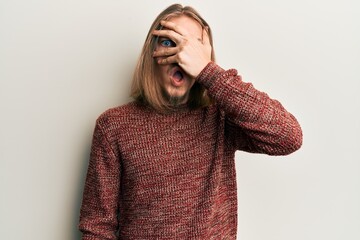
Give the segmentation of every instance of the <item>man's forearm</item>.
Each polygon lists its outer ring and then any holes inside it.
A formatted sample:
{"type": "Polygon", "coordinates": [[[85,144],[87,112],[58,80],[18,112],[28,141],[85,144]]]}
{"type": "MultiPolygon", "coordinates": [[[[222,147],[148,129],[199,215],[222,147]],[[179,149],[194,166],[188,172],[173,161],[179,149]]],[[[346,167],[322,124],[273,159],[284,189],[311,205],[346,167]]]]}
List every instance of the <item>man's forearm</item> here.
{"type": "Polygon", "coordinates": [[[225,113],[227,120],[231,122],[231,127],[235,132],[231,134],[245,136],[249,139],[247,142],[253,146],[248,146],[248,151],[264,153],[272,155],[283,155],[291,153],[300,148],[302,141],[302,133],[301,128],[295,117],[290,113],[276,100],[270,98],[266,93],[256,90],[251,83],[243,82],[235,69],[225,71],[219,66],[212,62],[205,67],[196,80],[207,88],[210,96],[214,98],[217,104],[225,113]],[[241,132],[243,134],[237,134],[236,131],[241,132]]]}

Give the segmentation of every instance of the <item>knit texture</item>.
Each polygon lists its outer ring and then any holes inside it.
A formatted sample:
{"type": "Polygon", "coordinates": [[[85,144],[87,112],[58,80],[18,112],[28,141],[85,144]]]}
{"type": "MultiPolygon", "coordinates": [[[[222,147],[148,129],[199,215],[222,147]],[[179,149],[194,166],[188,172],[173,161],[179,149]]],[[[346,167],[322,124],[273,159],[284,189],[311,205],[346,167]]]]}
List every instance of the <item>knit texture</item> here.
{"type": "Polygon", "coordinates": [[[83,233],[83,240],[108,239],[236,239],[237,217],[237,199],[234,155],[236,150],[273,155],[282,155],[289,154],[300,148],[302,141],[302,131],[297,121],[279,102],[268,97],[268,95],[255,89],[251,83],[245,83],[234,69],[226,71],[211,61],[195,80],[208,89],[209,94],[214,98],[216,103],[206,108],[192,110],[183,106],[169,113],[160,113],[147,106],[134,102],[106,111],[97,120],[94,132],[90,159],[82,203],[79,228],[83,233]]]}

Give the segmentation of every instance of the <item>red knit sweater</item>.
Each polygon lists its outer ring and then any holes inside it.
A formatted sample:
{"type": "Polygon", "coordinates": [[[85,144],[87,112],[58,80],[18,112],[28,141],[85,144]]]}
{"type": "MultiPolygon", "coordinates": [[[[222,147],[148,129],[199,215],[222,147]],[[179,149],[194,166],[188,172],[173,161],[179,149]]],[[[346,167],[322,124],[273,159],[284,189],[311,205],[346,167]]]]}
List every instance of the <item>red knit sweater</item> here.
{"type": "Polygon", "coordinates": [[[135,102],[106,111],[98,118],[94,133],[89,166],[85,186],[79,226],[85,240],[96,239],[236,239],[237,217],[237,200],[234,155],[236,150],[273,155],[281,155],[290,154],[302,145],[302,131],[297,121],[278,101],[270,99],[267,95],[255,89],[252,84],[243,82],[235,69],[225,71],[214,63],[209,63],[196,80],[208,89],[210,95],[215,99],[216,103],[209,107],[193,110],[182,108],[167,114],[161,114],[148,107],[135,102]]]}

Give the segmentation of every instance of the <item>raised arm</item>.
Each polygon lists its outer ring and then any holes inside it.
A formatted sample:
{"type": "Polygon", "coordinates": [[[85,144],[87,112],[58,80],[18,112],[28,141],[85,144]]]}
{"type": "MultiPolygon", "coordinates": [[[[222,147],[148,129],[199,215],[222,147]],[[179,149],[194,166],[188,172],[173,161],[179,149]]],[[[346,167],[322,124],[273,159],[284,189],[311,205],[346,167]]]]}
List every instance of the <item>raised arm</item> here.
{"type": "Polygon", "coordinates": [[[300,125],[293,115],[286,110],[277,100],[272,99],[266,94],[255,89],[252,84],[243,82],[235,69],[226,71],[211,61],[197,77],[197,81],[207,88],[210,95],[214,98],[220,109],[224,111],[227,119],[226,132],[229,143],[234,145],[236,149],[242,150],[250,152],[263,153],[271,155],[284,155],[292,153],[301,147],[302,143],[302,131],[300,125]]]}

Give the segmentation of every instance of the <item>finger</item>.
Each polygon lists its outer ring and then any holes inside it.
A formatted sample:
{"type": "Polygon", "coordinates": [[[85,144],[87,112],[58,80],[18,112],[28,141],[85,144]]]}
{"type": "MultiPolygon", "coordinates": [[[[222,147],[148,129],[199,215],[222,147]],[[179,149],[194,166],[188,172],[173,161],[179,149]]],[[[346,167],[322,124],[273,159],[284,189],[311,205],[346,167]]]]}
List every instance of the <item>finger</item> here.
{"type": "Polygon", "coordinates": [[[177,63],[177,57],[173,55],[174,56],[172,56],[165,58],[158,58],[157,60],[158,64],[166,65],[168,64],[177,63]]]}
{"type": "Polygon", "coordinates": [[[162,30],[155,30],[151,33],[154,35],[160,37],[165,37],[170,39],[176,43],[177,45],[180,41],[181,43],[181,36],[177,33],[175,31],[166,29],[166,30],[164,29],[162,30]]]}
{"type": "Polygon", "coordinates": [[[163,57],[173,55],[177,53],[178,52],[178,48],[176,47],[170,47],[172,48],[167,48],[160,50],[155,50],[153,53],[153,57],[163,57]]]}
{"type": "Polygon", "coordinates": [[[164,20],[161,20],[160,24],[164,27],[172,30],[179,34],[184,36],[187,35],[187,31],[183,28],[173,22],[164,20]]]}

